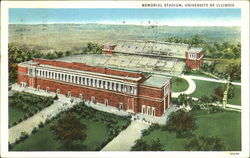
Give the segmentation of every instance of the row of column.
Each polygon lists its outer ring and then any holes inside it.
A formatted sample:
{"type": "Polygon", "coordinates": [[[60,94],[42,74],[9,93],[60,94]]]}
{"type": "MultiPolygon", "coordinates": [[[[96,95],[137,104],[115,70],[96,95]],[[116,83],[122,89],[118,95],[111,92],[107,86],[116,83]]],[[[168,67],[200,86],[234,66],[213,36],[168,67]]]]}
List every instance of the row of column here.
{"type": "Polygon", "coordinates": [[[152,115],[150,116],[155,116],[155,107],[153,107],[142,105],[142,107],[141,111],[142,109],[141,113],[143,114],[152,115]]]}
{"type": "Polygon", "coordinates": [[[52,79],[56,80],[63,81],[67,82],[81,85],[85,85],[94,87],[106,89],[130,94],[137,95],[137,87],[119,83],[105,80],[92,78],[68,74],[59,72],[55,72],[46,70],[41,70],[37,69],[36,71],[36,75],[40,77],[52,79]]]}

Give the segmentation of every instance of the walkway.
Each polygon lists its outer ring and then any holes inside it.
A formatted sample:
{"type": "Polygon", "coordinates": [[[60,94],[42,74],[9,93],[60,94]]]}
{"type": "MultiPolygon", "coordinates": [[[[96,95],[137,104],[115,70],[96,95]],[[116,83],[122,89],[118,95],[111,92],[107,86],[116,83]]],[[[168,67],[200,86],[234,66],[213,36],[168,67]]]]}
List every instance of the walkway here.
{"type": "Polygon", "coordinates": [[[59,100],[60,101],[55,101],[52,105],[44,109],[28,119],[23,121],[15,126],[11,127],[9,130],[9,143],[14,143],[16,139],[20,137],[21,136],[21,132],[27,132],[29,135],[33,129],[33,128],[38,127],[39,123],[42,122],[44,123],[46,119],[50,119],[55,116],[62,111],[72,107],[74,105],[70,103],[66,103],[59,100]]]}
{"type": "Polygon", "coordinates": [[[141,131],[148,128],[149,126],[149,125],[141,123],[137,121],[132,121],[131,124],[116,137],[104,147],[101,151],[130,151],[131,147],[135,144],[135,140],[139,139],[141,136],[141,131]]]}
{"type": "MultiPolygon", "coordinates": [[[[216,79],[203,77],[199,76],[187,75],[180,75],[182,76],[186,76],[192,79],[201,80],[214,82],[225,83],[228,81],[226,80],[221,80],[223,79],[219,80],[216,79]]],[[[237,82],[231,82],[233,85],[237,85],[241,86],[241,83],[237,82]]]]}
{"type": "MultiPolygon", "coordinates": [[[[70,98],[62,97],[59,96],[59,100],[53,102],[55,103],[53,104],[34,115],[26,120],[23,121],[15,126],[11,127],[9,130],[9,143],[14,143],[16,139],[20,137],[21,136],[21,132],[27,132],[29,135],[33,129],[33,128],[38,127],[39,123],[42,122],[44,123],[46,119],[50,119],[55,116],[62,111],[63,111],[69,108],[73,107],[74,103],[70,103],[70,98]]],[[[14,84],[12,86],[11,94],[13,94],[12,92],[17,91],[23,91],[32,93],[45,96],[53,96],[56,94],[51,93],[47,93],[43,91],[35,91],[34,89],[28,88],[22,88],[18,85],[14,84]]]]}
{"type": "Polygon", "coordinates": [[[188,89],[182,92],[172,92],[172,97],[177,97],[181,94],[183,93],[188,95],[193,93],[194,92],[196,88],[196,84],[195,83],[189,76],[185,75],[180,75],[182,76],[177,76],[184,79],[188,82],[189,86],[188,89]]]}

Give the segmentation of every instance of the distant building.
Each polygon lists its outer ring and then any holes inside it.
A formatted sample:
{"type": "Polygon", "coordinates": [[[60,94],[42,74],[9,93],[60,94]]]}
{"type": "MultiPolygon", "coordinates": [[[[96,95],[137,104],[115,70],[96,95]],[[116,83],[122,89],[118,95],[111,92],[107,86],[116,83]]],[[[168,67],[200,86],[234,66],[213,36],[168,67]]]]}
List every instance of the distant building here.
{"type": "Polygon", "coordinates": [[[76,97],[86,101],[87,100],[95,104],[100,103],[109,106],[115,107],[122,110],[154,116],[160,116],[165,113],[166,109],[171,106],[171,79],[167,77],[154,75],[146,77],[141,73],[95,66],[90,66],[83,63],[59,61],[55,60],[34,59],[31,61],[25,62],[18,64],[18,83],[25,88],[26,86],[34,88],[38,90],[42,89],[48,92],[52,92],[69,97],[76,97]]]}
{"type": "Polygon", "coordinates": [[[203,52],[202,48],[190,48],[189,50],[189,44],[175,43],[164,42],[154,41],[130,40],[118,40],[117,42],[111,43],[107,43],[102,45],[102,53],[111,55],[114,54],[127,54],[134,55],[147,56],[161,58],[167,58],[167,60],[175,59],[184,60],[185,60],[187,66],[194,69],[198,69],[202,66],[203,60],[203,52]]]}

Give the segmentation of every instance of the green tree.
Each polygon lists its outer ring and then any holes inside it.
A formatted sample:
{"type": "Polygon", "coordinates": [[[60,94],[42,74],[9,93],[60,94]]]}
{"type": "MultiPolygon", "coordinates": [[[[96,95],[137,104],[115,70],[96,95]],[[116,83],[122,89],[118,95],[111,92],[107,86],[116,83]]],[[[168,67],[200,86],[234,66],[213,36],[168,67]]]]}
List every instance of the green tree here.
{"type": "Polygon", "coordinates": [[[197,137],[185,143],[184,146],[185,150],[190,151],[224,151],[226,149],[223,143],[220,138],[212,136],[199,136],[197,139],[197,137]]]}
{"type": "Polygon", "coordinates": [[[80,121],[76,116],[71,113],[68,113],[55,124],[51,126],[52,131],[55,137],[63,143],[66,150],[74,150],[74,141],[82,140],[80,141],[83,142],[86,138],[86,125],[80,122],[80,121]]]}
{"type": "Polygon", "coordinates": [[[131,151],[163,151],[164,149],[163,150],[163,146],[160,142],[159,137],[157,140],[153,140],[149,143],[147,143],[144,141],[140,139],[136,140],[136,141],[135,145],[131,148],[131,151]]]}
{"type": "Polygon", "coordinates": [[[180,111],[175,112],[171,114],[169,120],[168,120],[166,125],[167,129],[171,131],[175,131],[177,135],[175,136],[179,137],[180,136],[184,136],[184,134],[187,134],[191,132],[197,128],[197,126],[194,118],[191,113],[180,110],[180,111]]]}

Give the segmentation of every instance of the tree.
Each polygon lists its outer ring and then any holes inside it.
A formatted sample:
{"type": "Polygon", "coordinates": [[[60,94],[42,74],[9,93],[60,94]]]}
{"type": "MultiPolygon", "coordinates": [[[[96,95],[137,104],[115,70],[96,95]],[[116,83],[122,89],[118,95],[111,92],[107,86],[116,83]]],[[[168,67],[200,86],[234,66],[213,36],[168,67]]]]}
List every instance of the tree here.
{"type": "Polygon", "coordinates": [[[226,68],[226,73],[229,75],[231,80],[240,80],[241,78],[241,65],[237,65],[231,64],[226,68]]]}
{"type": "Polygon", "coordinates": [[[224,151],[225,149],[225,147],[223,143],[220,138],[219,138],[212,136],[199,136],[197,139],[197,137],[193,139],[188,142],[187,141],[184,145],[185,150],[190,151],[224,151]]]}
{"type": "Polygon", "coordinates": [[[55,137],[63,143],[66,150],[74,150],[74,146],[73,145],[74,141],[82,140],[80,141],[83,142],[86,138],[86,125],[82,124],[76,117],[76,116],[71,113],[67,113],[63,118],[59,119],[57,123],[51,126],[52,131],[55,137]]]}
{"type": "Polygon", "coordinates": [[[157,140],[153,140],[149,143],[147,143],[144,141],[140,139],[136,140],[136,141],[135,145],[131,148],[131,151],[163,151],[164,149],[163,150],[163,146],[160,142],[159,137],[157,140]]]}
{"type": "Polygon", "coordinates": [[[176,135],[177,137],[181,136],[185,136],[183,135],[191,132],[197,128],[197,126],[194,118],[191,114],[191,113],[180,110],[180,111],[175,112],[171,114],[166,126],[168,130],[173,131],[175,131],[177,135],[176,135]]]}
{"type": "Polygon", "coordinates": [[[149,149],[149,148],[148,144],[144,141],[140,139],[138,141],[137,139],[135,144],[131,149],[131,151],[148,151],[149,149]]]}
{"type": "Polygon", "coordinates": [[[215,90],[215,95],[218,99],[222,100],[222,99],[224,95],[225,88],[220,86],[221,87],[217,87],[215,90]]]}

